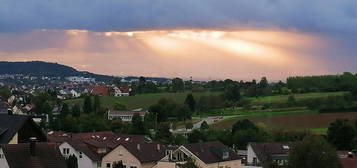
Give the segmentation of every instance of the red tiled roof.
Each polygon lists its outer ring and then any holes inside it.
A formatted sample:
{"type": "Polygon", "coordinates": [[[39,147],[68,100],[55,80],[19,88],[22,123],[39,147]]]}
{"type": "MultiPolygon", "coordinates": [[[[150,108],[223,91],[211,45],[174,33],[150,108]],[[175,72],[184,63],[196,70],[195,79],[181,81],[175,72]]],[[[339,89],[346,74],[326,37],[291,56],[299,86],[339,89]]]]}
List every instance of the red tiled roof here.
{"type": "Polygon", "coordinates": [[[109,91],[107,87],[103,86],[95,86],[91,91],[90,93],[93,95],[108,96],[109,96],[109,91]]]}
{"type": "Polygon", "coordinates": [[[161,160],[164,156],[165,158],[166,147],[163,145],[162,145],[155,143],[122,143],[121,145],[123,146],[141,162],[141,163],[154,162],[161,160]],[[140,145],[140,147],[138,150],[138,145],[140,145]]]}
{"type": "Polygon", "coordinates": [[[126,86],[120,86],[119,88],[122,93],[129,93],[130,91],[130,87],[126,86]]]}

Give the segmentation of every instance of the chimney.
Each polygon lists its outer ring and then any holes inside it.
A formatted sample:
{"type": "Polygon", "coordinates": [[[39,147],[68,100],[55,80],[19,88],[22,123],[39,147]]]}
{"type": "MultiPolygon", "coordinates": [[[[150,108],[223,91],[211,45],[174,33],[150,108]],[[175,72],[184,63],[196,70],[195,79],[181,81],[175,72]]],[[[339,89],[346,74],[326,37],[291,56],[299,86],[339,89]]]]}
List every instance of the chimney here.
{"type": "Polygon", "coordinates": [[[141,148],[140,144],[137,144],[137,150],[140,150],[141,148]]]}
{"type": "Polygon", "coordinates": [[[30,145],[30,152],[31,156],[36,156],[36,146],[37,138],[36,137],[32,137],[29,139],[30,145]]]}
{"type": "Polygon", "coordinates": [[[161,149],[161,148],[160,144],[157,144],[157,150],[160,151],[161,149]]]}

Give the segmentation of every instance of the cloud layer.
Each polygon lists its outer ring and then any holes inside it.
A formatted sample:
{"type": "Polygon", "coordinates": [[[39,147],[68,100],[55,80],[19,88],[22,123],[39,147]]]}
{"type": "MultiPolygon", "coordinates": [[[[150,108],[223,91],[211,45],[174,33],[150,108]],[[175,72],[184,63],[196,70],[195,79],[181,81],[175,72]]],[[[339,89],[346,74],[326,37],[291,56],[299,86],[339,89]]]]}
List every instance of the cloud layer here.
{"type": "Polygon", "coordinates": [[[0,0],[0,31],[5,32],[38,29],[80,29],[96,31],[118,31],[147,30],[189,28],[235,29],[240,28],[285,29],[296,29],[301,31],[316,32],[323,32],[341,34],[357,33],[357,0],[310,0],[152,0],[148,1],[142,0],[36,0],[0,0]]]}

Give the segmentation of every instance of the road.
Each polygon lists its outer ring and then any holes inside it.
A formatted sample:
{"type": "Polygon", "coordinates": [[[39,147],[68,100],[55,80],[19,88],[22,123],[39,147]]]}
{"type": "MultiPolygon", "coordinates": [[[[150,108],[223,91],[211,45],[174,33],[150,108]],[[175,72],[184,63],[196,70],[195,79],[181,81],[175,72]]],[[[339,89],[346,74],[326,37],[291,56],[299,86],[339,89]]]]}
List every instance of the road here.
{"type": "Polygon", "coordinates": [[[175,134],[176,133],[188,133],[195,129],[200,129],[201,125],[205,120],[209,126],[210,125],[214,123],[218,122],[226,118],[233,117],[231,116],[212,116],[210,117],[202,118],[200,121],[194,124],[193,123],[193,127],[192,129],[188,129],[188,130],[184,128],[177,129],[175,130],[171,130],[171,132],[175,134]]]}

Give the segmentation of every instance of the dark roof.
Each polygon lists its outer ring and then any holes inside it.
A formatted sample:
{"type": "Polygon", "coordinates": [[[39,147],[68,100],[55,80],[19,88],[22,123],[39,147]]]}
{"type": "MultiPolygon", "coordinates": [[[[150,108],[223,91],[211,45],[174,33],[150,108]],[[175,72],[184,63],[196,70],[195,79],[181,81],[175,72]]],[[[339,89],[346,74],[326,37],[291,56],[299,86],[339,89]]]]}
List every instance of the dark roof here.
{"type": "Polygon", "coordinates": [[[93,161],[101,161],[101,156],[103,156],[97,153],[91,149],[90,150],[89,146],[81,141],[68,141],[66,142],[72,146],[72,147],[78,151],[82,152],[87,156],[93,161]]]}
{"type": "Polygon", "coordinates": [[[60,153],[59,149],[57,145],[53,143],[37,143],[36,146],[36,156],[31,156],[30,151],[30,147],[29,143],[25,143],[21,144],[7,144],[1,145],[1,147],[5,155],[7,161],[9,165],[9,167],[14,168],[22,168],[26,167],[37,168],[66,168],[65,160],[64,159],[60,153]]]}
{"type": "Polygon", "coordinates": [[[142,116],[146,115],[148,112],[136,111],[122,111],[110,110],[109,113],[109,115],[133,115],[138,114],[142,116]]]}
{"type": "Polygon", "coordinates": [[[155,162],[161,160],[164,156],[165,158],[166,147],[163,145],[155,143],[132,143],[128,142],[130,143],[122,143],[121,145],[125,148],[132,154],[142,163],[151,162],[155,162]],[[138,149],[138,145],[140,145],[140,149],[138,149]]]}
{"type": "Polygon", "coordinates": [[[274,156],[272,155],[283,155],[287,156],[289,153],[289,152],[293,150],[294,148],[298,143],[299,142],[292,142],[288,143],[252,143],[250,144],[254,152],[257,156],[260,161],[263,162],[267,160],[272,160],[270,159],[274,156]]]}
{"type": "Polygon", "coordinates": [[[25,115],[16,115],[0,114],[0,129],[4,131],[0,136],[0,143],[8,143],[14,136],[23,126],[23,125],[31,118],[25,115]]]}
{"type": "Polygon", "coordinates": [[[237,154],[226,146],[220,142],[210,142],[206,143],[204,143],[188,144],[183,146],[190,151],[193,154],[205,163],[208,164],[234,160],[239,160],[239,158],[237,154]],[[229,157],[225,158],[222,157],[224,152],[228,152],[228,156],[229,157]]]}

